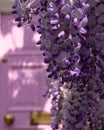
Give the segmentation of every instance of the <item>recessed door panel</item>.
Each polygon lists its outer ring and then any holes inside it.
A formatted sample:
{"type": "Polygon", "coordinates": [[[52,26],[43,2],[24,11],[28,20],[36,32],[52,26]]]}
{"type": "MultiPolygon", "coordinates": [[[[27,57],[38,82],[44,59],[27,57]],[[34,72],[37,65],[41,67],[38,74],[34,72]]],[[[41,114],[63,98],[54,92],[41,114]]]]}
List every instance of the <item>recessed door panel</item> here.
{"type": "Polygon", "coordinates": [[[50,101],[48,101],[48,98],[43,96],[46,90],[46,76],[45,67],[42,61],[43,57],[40,55],[35,55],[31,54],[23,55],[19,53],[16,55],[9,55],[7,63],[3,63],[1,64],[0,83],[0,87],[1,97],[0,102],[2,106],[0,109],[2,112],[0,119],[0,125],[2,122],[2,125],[0,129],[5,130],[33,130],[31,129],[38,130],[47,130],[51,129],[49,125],[41,125],[35,126],[37,125],[31,125],[30,118],[30,116],[31,112],[42,111],[50,112],[49,111],[50,106],[50,101]]]}

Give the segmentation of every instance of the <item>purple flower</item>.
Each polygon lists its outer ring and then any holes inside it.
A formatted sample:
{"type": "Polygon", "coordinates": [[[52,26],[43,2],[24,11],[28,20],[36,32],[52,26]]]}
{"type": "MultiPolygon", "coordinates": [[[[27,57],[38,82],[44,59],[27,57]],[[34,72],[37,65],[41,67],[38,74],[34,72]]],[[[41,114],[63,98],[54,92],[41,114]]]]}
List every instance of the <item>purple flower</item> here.
{"type": "Polygon", "coordinates": [[[80,69],[76,67],[74,70],[70,70],[70,74],[73,76],[79,76],[80,72],[80,69]]]}
{"type": "Polygon", "coordinates": [[[78,19],[76,18],[75,17],[73,21],[74,25],[78,25],[79,23],[78,19]]]}
{"type": "Polygon", "coordinates": [[[62,30],[58,35],[58,37],[64,36],[65,34],[64,30],[63,32],[62,30]]]}
{"type": "Polygon", "coordinates": [[[71,15],[72,18],[82,19],[84,15],[83,10],[80,8],[74,8],[76,9],[72,10],[71,15]]]}
{"type": "Polygon", "coordinates": [[[78,52],[79,51],[81,47],[81,43],[77,42],[79,43],[74,44],[74,52],[78,52]]]}
{"type": "Polygon", "coordinates": [[[51,19],[50,22],[50,24],[55,25],[53,24],[58,24],[59,21],[56,19],[51,19]]]}
{"type": "Polygon", "coordinates": [[[85,34],[87,33],[87,30],[85,28],[81,27],[80,29],[80,33],[85,34]]]}
{"type": "Polygon", "coordinates": [[[87,25],[88,21],[88,19],[86,15],[85,16],[80,22],[78,26],[80,27],[78,28],[85,27],[87,25]]]}
{"type": "Polygon", "coordinates": [[[71,10],[72,10],[70,5],[68,4],[64,4],[66,5],[62,6],[61,11],[61,13],[66,14],[70,14],[71,10]]]}

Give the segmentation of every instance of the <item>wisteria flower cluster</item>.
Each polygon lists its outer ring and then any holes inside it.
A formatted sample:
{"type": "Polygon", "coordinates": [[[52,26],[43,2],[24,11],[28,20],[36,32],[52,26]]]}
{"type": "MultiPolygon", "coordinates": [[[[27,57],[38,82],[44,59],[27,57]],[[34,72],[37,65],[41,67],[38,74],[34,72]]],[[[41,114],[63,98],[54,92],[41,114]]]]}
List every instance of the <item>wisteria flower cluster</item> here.
{"type": "Polygon", "coordinates": [[[44,61],[47,65],[47,77],[49,81],[48,91],[47,91],[46,95],[52,96],[52,100],[51,117],[52,121],[51,126],[53,130],[57,130],[61,121],[63,125],[63,130],[103,130],[104,128],[104,95],[104,4],[103,0],[38,0],[15,0],[15,4],[12,9],[14,9],[12,13],[18,17],[14,20],[18,22],[18,27],[25,25],[29,25],[34,32],[35,28],[39,34],[41,34],[40,40],[37,43],[43,51],[44,61]],[[35,26],[32,21],[32,15],[38,15],[39,17],[38,22],[38,26],[35,26]]]}

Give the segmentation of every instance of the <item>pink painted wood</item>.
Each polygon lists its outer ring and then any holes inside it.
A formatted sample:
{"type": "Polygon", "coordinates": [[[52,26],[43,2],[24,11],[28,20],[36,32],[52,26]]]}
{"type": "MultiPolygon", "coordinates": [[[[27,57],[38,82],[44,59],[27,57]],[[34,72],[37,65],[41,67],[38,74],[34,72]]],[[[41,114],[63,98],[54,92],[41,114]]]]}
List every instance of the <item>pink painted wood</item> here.
{"type": "MultiPolygon", "coordinates": [[[[50,110],[51,105],[50,103],[50,99],[44,98],[42,96],[45,92],[47,86],[46,77],[45,66],[43,62],[43,59],[42,52],[40,52],[39,47],[34,44],[38,40],[39,36],[37,33],[33,33],[30,28],[24,28],[26,29],[21,28],[17,28],[15,23],[13,20],[12,16],[8,15],[3,15],[2,13],[1,18],[1,22],[0,43],[0,93],[0,130],[51,130],[50,126],[45,125],[39,126],[31,126],[30,123],[30,113],[33,111],[45,111],[49,112],[50,110]],[[9,126],[6,125],[3,118],[8,113],[13,115],[15,119],[15,121],[13,125],[9,126]],[[5,58],[9,60],[8,61],[4,63],[2,60],[3,57],[7,57],[5,58]]],[[[36,24],[37,20],[36,16],[34,19],[34,23],[36,24]]]]}

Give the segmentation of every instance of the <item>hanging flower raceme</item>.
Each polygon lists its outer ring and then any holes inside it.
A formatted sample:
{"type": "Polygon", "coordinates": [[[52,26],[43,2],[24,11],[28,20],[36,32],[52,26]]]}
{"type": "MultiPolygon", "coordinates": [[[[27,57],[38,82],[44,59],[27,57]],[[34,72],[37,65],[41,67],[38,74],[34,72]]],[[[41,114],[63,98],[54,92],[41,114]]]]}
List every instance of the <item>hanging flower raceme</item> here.
{"type": "Polygon", "coordinates": [[[40,19],[39,33],[41,29],[41,34],[42,34],[40,39],[41,43],[41,48],[44,52],[45,57],[44,62],[48,65],[47,70],[48,74],[48,78],[54,79],[51,81],[55,82],[58,81],[59,85],[54,84],[50,89],[51,93],[53,97],[52,102],[53,105],[51,110],[52,116],[52,126],[53,130],[58,128],[58,124],[63,117],[59,115],[61,115],[61,105],[63,94],[62,89],[61,89],[64,84],[73,80],[80,75],[80,58],[79,51],[81,47],[81,45],[80,41],[85,39],[84,35],[85,35],[87,31],[86,31],[85,27],[88,21],[87,18],[85,11],[86,11],[85,4],[84,5],[80,2],[73,2],[62,0],[58,1],[50,0],[52,1],[47,1],[47,6],[43,7],[43,4],[41,7],[41,11],[39,13],[41,20],[40,19]],[[60,96],[56,96],[55,97],[54,92],[58,94],[60,96]]]}
{"type": "Polygon", "coordinates": [[[54,130],[58,129],[59,124],[62,119],[63,121],[63,129],[66,130],[101,130],[102,126],[101,124],[102,120],[101,111],[99,109],[101,98],[103,99],[104,95],[103,87],[104,85],[104,72],[103,74],[104,68],[104,32],[104,22],[103,16],[104,12],[103,7],[104,6],[103,1],[99,0],[39,0],[41,1],[35,0],[16,0],[15,4],[13,7],[14,9],[13,14],[14,12],[17,16],[15,20],[18,21],[18,27],[25,25],[29,25],[34,32],[35,30],[35,26],[32,22],[32,15],[37,13],[39,17],[38,21],[37,32],[41,35],[40,39],[37,43],[43,51],[44,61],[47,65],[47,69],[46,69],[50,85],[48,89],[48,95],[52,95],[52,106],[51,110],[52,124],[52,129],[54,130]],[[99,124],[98,119],[100,122],[99,124]]]}

